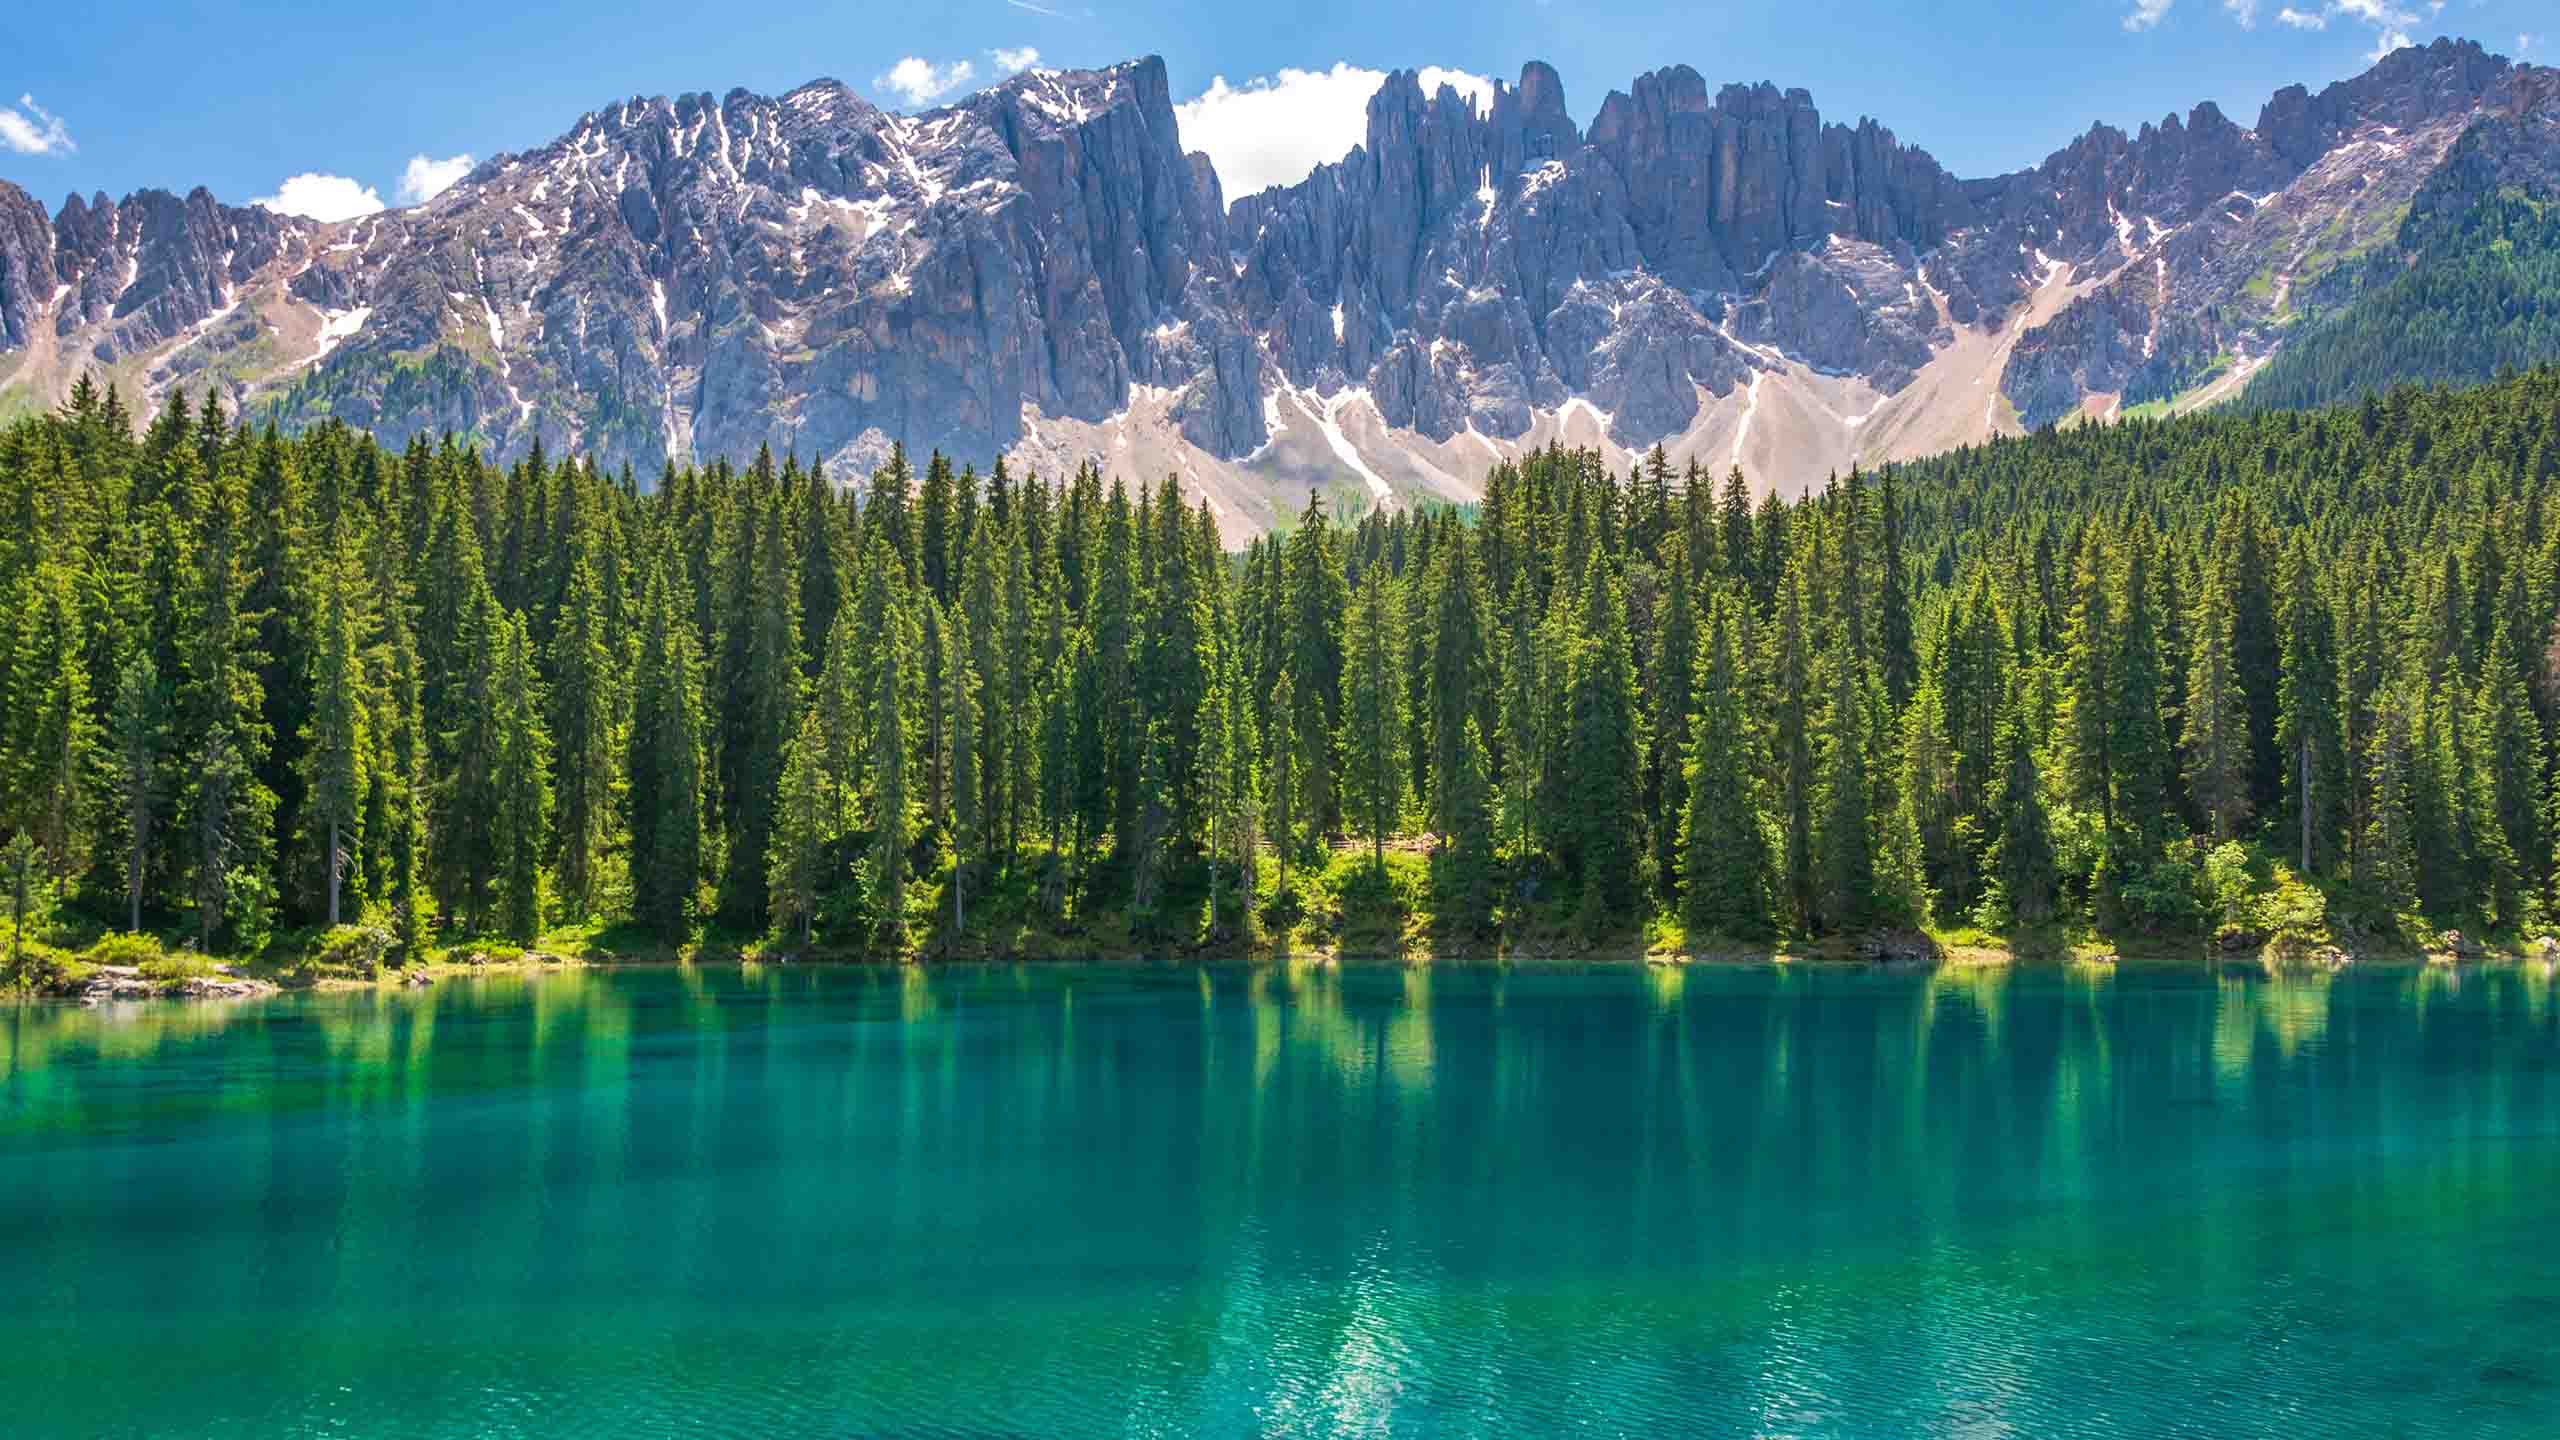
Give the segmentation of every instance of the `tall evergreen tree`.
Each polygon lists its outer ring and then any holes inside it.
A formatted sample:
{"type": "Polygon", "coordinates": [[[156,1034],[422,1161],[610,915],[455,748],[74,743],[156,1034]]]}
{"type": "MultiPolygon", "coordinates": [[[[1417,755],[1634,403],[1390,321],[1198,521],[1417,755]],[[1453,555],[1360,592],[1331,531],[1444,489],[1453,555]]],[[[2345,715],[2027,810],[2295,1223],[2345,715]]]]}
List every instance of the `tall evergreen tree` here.
{"type": "Polygon", "coordinates": [[[2297,865],[2306,877],[2330,872],[2338,861],[2338,839],[2344,826],[2344,747],[2338,719],[2338,673],[2333,616],[2317,585],[2317,572],[2308,543],[2299,539],[2286,550],[2278,588],[2282,601],[2277,735],[2282,759],[2284,801],[2297,865]]]}
{"type": "Polygon", "coordinates": [[[1689,928],[1698,933],[1753,940],[1770,934],[1773,875],[1758,793],[1760,765],[1755,749],[1756,726],[1749,708],[1735,640],[1735,602],[1720,600],[1710,607],[1699,673],[1699,692],[1687,755],[1686,805],[1682,828],[1684,859],[1683,916],[1689,928]]]}
{"type": "Polygon", "coordinates": [[[1372,842],[1373,863],[1383,872],[1383,850],[1400,814],[1406,776],[1404,694],[1398,674],[1401,624],[1399,596],[1383,567],[1372,566],[1364,577],[1351,607],[1342,677],[1341,744],[1346,807],[1372,842]]]}
{"type": "Polygon", "coordinates": [[[832,811],[826,768],[826,739],[815,708],[805,710],[786,754],[769,865],[768,889],[775,927],[804,946],[812,941],[814,916],[823,896],[826,847],[832,839],[832,811]]]}
{"type": "Polygon", "coordinates": [[[649,579],[644,632],[634,684],[633,720],[628,739],[626,821],[634,917],[665,938],[680,938],[693,924],[705,855],[703,744],[704,720],[699,688],[699,667],[691,621],[677,601],[678,578],[661,569],[649,579]]]}
{"type": "Polygon", "coordinates": [[[2248,702],[2237,668],[2236,615],[2222,577],[2210,574],[2198,592],[2188,684],[2184,742],[2188,788],[2216,839],[2229,840],[2237,834],[2250,813],[2248,702]]]}
{"type": "Polygon", "coordinates": [[[541,866],[550,820],[550,742],[542,721],[543,703],[525,617],[515,614],[504,621],[495,691],[497,750],[493,774],[499,794],[498,826],[489,837],[497,880],[498,918],[505,934],[520,943],[531,943],[541,930],[541,866]]]}
{"type": "Polygon", "coordinates": [[[1586,566],[1581,583],[1582,630],[1568,666],[1566,768],[1581,799],[1576,826],[1582,885],[1582,914],[1589,923],[1631,912],[1638,896],[1645,845],[1641,833],[1639,762],[1643,741],[1635,699],[1633,664],[1619,588],[1604,559],[1596,553],[1586,566]]]}
{"type": "Polygon", "coordinates": [[[363,802],[374,747],[369,725],[374,703],[362,651],[366,623],[358,590],[361,579],[352,549],[341,543],[336,554],[320,557],[313,570],[319,621],[310,652],[309,703],[305,708],[300,758],[304,822],[318,839],[327,897],[325,917],[332,928],[340,924],[342,887],[363,844],[363,802]]]}

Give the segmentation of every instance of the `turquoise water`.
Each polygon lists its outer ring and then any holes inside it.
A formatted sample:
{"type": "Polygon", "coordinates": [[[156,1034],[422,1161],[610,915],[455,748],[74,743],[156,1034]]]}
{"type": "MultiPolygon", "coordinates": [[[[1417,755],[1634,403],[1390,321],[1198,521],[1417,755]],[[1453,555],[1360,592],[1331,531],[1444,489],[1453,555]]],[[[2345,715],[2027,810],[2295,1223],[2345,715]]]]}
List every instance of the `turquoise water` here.
{"type": "Polygon", "coordinates": [[[2560,996],[2538,971],[2247,981],[2191,972],[1876,975],[1830,971],[964,970],[603,971],[234,1005],[0,1009],[0,1432],[12,1436],[2024,1435],[2560,1435],[2560,996]]]}

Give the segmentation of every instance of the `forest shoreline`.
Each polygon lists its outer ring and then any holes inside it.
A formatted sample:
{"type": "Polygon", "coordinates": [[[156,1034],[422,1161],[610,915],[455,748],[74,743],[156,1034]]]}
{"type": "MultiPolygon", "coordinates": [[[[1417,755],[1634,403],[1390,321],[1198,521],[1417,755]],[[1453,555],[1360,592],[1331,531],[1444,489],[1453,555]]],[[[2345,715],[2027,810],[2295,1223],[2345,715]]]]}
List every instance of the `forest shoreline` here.
{"type": "Polygon", "coordinates": [[[1788,969],[1899,974],[1950,971],[2187,971],[2266,979],[2358,972],[2396,974],[2520,969],[2539,964],[2546,974],[2560,973],[2560,947],[2495,946],[2423,950],[2397,946],[2277,954],[2266,951],[2125,954],[2093,946],[2061,948],[1970,943],[1937,946],[1935,953],[1874,958],[1845,945],[1681,953],[1601,947],[1588,952],[1495,955],[1463,950],[1405,955],[1312,948],[1246,955],[1131,950],[1079,955],[872,956],[849,952],[780,955],[743,949],[706,955],[531,951],[513,957],[445,959],[382,970],[376,975],[315,973],[290,967],[239,967],[227,970],[254,988],[209,991],[175,982],[155,995],[91,996],[85,976],[21,993],[21,1002],[79,1003],[261,999],[288,993],[347,993],[423,990],[458,981],[537,978],[573,971],[712,969],[940,970],[995,967],[1274,970],[1657,970],[1756,971],[1788,969]]]}

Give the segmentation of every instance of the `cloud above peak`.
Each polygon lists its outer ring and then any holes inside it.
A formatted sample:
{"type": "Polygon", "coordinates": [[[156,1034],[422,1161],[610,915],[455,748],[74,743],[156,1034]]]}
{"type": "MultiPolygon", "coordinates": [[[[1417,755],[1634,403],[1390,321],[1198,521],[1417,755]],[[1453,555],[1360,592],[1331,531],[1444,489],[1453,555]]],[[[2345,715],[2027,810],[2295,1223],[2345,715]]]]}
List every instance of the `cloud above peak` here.
{"type": "Polygon", "coordinates": [[[24,155],[59,155],[76,151],[77,147],[62,120],[39,105],[30,94],[21,93],[16,108],[0,104],[0,148],[24,155]]]}
{"type": "MultiPolygon", "coordinates": [[[[1387,78],[1385,72],[1338,61],[1327,70],[1287,69],[1234,86],[1218,75],[1204,93],[1175,107],[1184,148],[1208,154],[1230,198],[1300,181],[1319,165],[1337,160],[1365,139],[1367,104],[1387,78]]],[[[1448,84],[1482,107],[1490,103],[1494,85],[1486,77],[1435,66],[1421,69],[1418,76],[1426,96],[1448,84]]]]}
{"type": "Polygon", "coordinates": [[[387,208],[377,190],[349,177],[317,172],[304,172],[284,179],[275,194],[256,198],[252,203],[272,211],[327,222],[352,219],[387,208]]]}
{"type": "Polygon", "coordinates": [[[466,152],[438,160],[418,152],[407,161],[395,192],[403,205],[421,204],[436,197],[468,174],[474,165],[474,157],[466,152]]]}
{"type": "Polygon", "coordinates": [[[910,108],[923,106],[968,84],[976,75],[972,61],[962,60],[939,66],[921,57],[910,55],[900,60],[888,70],[874,79],[874,87],[891,95],[910,108]]]}

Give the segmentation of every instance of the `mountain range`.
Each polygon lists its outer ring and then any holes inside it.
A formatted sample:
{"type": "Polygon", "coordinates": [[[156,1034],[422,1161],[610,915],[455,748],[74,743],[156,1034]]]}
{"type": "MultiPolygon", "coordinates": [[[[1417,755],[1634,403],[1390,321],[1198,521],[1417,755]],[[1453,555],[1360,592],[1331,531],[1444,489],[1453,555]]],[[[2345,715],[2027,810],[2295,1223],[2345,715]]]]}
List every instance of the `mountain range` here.
{"type": "Polygon", "coordinates": [[[540,444],[638,470],[788,448],[852,477],[903,445],[1055,472],[1090,458],[1124,474],[1180,475],[1236,540],[1279,523],[1317,485],[1354,502],[1474,497],[1488,462],[1554,441],[1600,447],[1622,466],[1650,448],[1794,494],[1851,465],[1915,456],[2059,421],[2190,408],[2237,396],[2290,338],[2389,280],[2406,230],[2497,196],[2560,190],[2560,74],[2450,40],[2401,50],[2325,90],[2280,89],[2245,128],[2208,103],[2130,133],[2098,124],[2029,171],[1965,180],[1875,122],[1827,123],[1806,91],[1707,83],[1686,65],[1641,75],[1578,126],[1554,70],[1533,62],[1482,102],[1399,71],[1369,101],[1365,143],[1297,184],[1230,199],[1205,156],[1184,151],[1163,62],[1023,74],[948,107],[910,116],[882,110],[831,79],[770,98],[741,91],[615,101],[540,148],[494,157],[425,205],[332,224],[160,190],[43,203],[0,180],[0,414],[57,403],[83,370],[114,380],[145,414],[174,389],[218,388],[247,413],[298,426],[335,416],[387,440],[456,432],[505,458],[540,444]]]}

